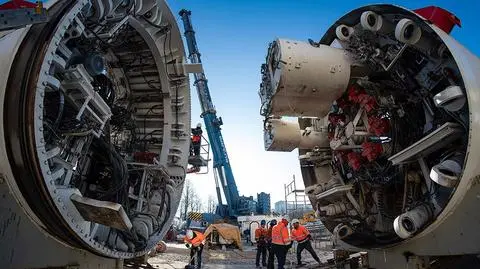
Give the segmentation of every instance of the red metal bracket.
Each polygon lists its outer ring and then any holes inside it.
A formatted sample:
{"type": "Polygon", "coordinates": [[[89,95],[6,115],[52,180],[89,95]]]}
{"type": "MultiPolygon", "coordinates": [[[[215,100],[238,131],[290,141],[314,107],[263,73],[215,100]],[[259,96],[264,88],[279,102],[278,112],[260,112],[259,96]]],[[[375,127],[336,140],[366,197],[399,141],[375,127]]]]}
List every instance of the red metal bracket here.
{"type": "Polygon", "coordinates": [[[25,8],[36,8],[40,5],[38,3],[34,3],[26,1],[20,0],[12,0],[10,1],[0,5],[0,10],[16,9],[25,8]]]}
{"type": "Polygon", "coordinates": [[[423,17],[434,24],[445,32],[450,33],[454,26],[457,25],[461,28],[461,23],[460,19],[450,12],[446,10],[439,7],[433,6],[429,6],[414,10],[414,12],[423,17]]]}

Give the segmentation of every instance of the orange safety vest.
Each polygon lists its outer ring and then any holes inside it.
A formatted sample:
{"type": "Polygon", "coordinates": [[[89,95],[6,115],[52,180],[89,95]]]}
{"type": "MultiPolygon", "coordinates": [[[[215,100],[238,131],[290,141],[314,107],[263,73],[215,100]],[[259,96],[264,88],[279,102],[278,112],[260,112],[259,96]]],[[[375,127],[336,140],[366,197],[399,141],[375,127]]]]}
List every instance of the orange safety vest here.
{"type": "Polygon", "coordinates": [[[260,227],[255,230],[255,240],[257,241],[259,240],[262,235],[264,240],[268,239],[267,238],[268,232],[265,228],[260,227]]]}
{"type": "Polygon", "coordinates": [[[291,240],[289,236],[288,229],[282,222],[279,223],[273,227],[272,232],[272,243],[278,245],[289,245],[291,242],[291,240]]]}
{"type": "Polygon", "coordinates": [[[292,228],[291,232],[292,236],[292,239],[298,241],[296,242],[301,242],[305,240],[310,233],[309,232],[304,226],[300,225],[299,226],[297,229],[293,228],[292,228]]]}
{"type": "Polygon", "coordinates": [[[192,138],[192,142],[197,143],[201,141],[201,136],[199,135],[193,135],[192,138]]]}
{"type": "Polygon", "coordinates": [[[196,247],[200,246],[200,245],[205,243],[205,237],[202,233],[195,231],[193,231],[196,236],[195,235],[192,239],[188,239],[186,235],[184,238],[184,242],[190,244],[194,247],[196,247]]]}
{"type": "Polygon", "coordinates": [[[266,235],[267,241],[271,241],[272,237],[272,231],[273,227],[271,227],[267,229],[267,237],[266,235]]]}

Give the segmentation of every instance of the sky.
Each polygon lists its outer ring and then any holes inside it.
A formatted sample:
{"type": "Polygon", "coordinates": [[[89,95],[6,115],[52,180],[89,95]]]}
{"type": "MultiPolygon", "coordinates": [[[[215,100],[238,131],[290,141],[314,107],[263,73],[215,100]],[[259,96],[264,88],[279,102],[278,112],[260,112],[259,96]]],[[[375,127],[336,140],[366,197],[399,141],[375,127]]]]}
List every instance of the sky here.
{"type": "MultiPolygon", "coordinates": [[[[319,40],[330,26],[339,18],[351,10],[372,3],[365,1],[341,1],[285,0],[265,1],[171,0],[168,5],[177,13],[181,8],[192,10],[192,21],[212,97],[218,116],[222,117],[224,124],[222,129],[225,142],[240,195],[253,196],[263,191],[271,194],[272,207],[274,202],[284,199],[284,184],[292,180],[292,175],[296,175],[299,188],[303,187],[296,151],[287,153],[279,152],[266,152],[263,145],[262,116],[259,115],[260,100],[258,94],[260,79],[260,66],[265,60],[268,44],[278,37],[305,41],[309,38],[319,40]]],[[[390,3],[413,9],[434,5],[447,9],[461,19],[462,28],[454,28],[452,35],[475,54],[480,56],[480,35],[476,32],[478,24],[477,14],[480,9],[480,1],[450,1],[391,1],[390,3]]],[[[187,178],[192,182],[205,202],[210,194],[215,196],[215,187],[212,169],[208,175],[189,174],[187,178]]],[[[198,97],[192,86],[192,126],[201,121],[198,97]]],[[[179,19],[179,25],[183,31],[183,26],[179,19]]]]}

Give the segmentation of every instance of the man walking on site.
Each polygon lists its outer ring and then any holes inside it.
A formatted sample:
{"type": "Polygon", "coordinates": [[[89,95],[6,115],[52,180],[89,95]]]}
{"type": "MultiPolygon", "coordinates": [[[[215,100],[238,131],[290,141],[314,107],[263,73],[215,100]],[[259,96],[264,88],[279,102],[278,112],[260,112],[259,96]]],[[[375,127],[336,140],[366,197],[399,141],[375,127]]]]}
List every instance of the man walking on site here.
{"type": "Polygon", "coordinates": [[[262,256],[262,266],[266,266],[266,251],[267,229],[265,228],[266,222],[265,220],[262,220],[260,224],[261,226],[262,227],[258,227],[255,231],[255,240],[257,244],[256,263],[256,267],[260,269],[260,256],[262,256]]]}
{"type": "Polygon", "coordinates": [[[192,268],[195,264],[195,259],[196,261],[196,267],[193,268],[197,269],[201,269],[203,247],[205,243],[205,236],[200,232],[194,231],[189,229],[188,231],[187,229],[186,235],[184,239],[185,244],[187,248],[190,248],[190,265],[185,266],[185,268],[192,268]],[[194,260],[194,258],[195,254],[196,256],[194,260]]]}
{"type": "Polygon", "coordinates": [[[278,269],[283,269],[286,261],[286,257],[288,250],[292,245],[292,242],[290,238],[287,226],[288,222],[284,217],[278,224],[273,227],[272,232],[272,250],[277,258],[278,262],[278,269]]]}
{"type": "Polygon", "coordinates": [[[267,248],[268,252],[267,269],[274,269],[274,253],[272,250],[272,231],[273,227],[277,224],[277,222],[274,218],[269,224],[269,226],[270,226],[267,231],[267,248]]]}
{"type": "Polygon", "coordinates": [[[293,227],[291,231],[292,239],[298,242],[297,251],[297,266],[299,267],[304,265],[301,260],[301,254],[304,249],[306,249],[312,256],[317,262],[321,264],[321,262],[319,258],[315,252],[311,244],[311,235],[305,226],[299,224],[299,220],[297,219],[292,220],[293,227]]]}

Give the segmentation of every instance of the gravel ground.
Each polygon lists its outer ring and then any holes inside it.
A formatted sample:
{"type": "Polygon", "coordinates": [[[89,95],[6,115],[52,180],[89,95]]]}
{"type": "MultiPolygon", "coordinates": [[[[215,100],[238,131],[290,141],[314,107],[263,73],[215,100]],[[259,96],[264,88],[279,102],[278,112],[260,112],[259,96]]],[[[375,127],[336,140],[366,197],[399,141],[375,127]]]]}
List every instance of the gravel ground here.
{"type": "MultiPolygon", "coordinates": [[[[202,268],[207,269],[240,269],[255,268],[255,257],[256,251],[255,247],[245,246],[244,251],[236,250],[204,250],[203,255],[203,261],[202,268]]],[[[148,261],[154,268],[165,269],[183,269],[189,261],[189,250],[182,244],[172,244],[168,243],[166,252],[150,258],[148,261]]],[[[304,268],[322,268],[313,259],[307,251],[302,252],[303,262],[308,264],[304,268]]],[[[287,258],[287,268],[295,268],[296,260],[295,250],[292,247],[287,258]]],[[[330,251],[317,250],[316,251],[323,263],[333,256],[330,251]]]]}

